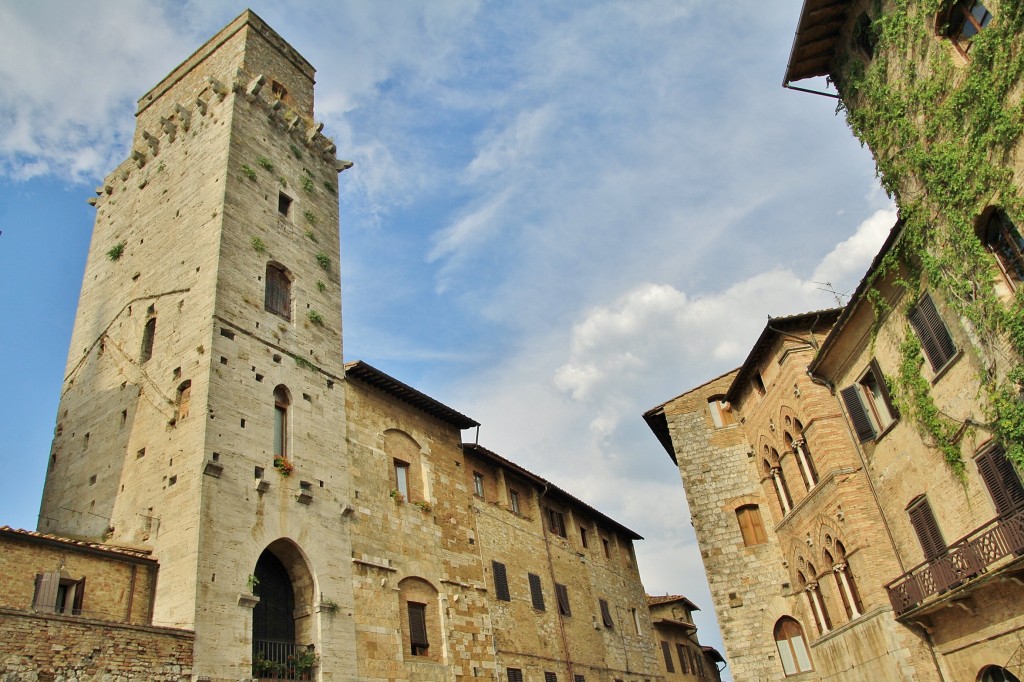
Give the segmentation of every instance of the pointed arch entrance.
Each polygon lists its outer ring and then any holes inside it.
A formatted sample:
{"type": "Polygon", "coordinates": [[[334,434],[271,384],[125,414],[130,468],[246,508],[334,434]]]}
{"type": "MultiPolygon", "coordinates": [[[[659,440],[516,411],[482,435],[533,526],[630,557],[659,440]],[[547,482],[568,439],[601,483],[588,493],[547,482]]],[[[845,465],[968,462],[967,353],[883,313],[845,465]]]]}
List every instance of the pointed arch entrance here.
{"type": "Polygon", "coordinates": [[[253,573],[256,579],[254,591],[260,600],[253,609],[252,636],[253,676],[262,680],[308,680],[316,658],[315,635],[312,616],[313,612],[314,578],[301,551],[291,540],[280,539],[268,545],[257,560],[253,573]]]}

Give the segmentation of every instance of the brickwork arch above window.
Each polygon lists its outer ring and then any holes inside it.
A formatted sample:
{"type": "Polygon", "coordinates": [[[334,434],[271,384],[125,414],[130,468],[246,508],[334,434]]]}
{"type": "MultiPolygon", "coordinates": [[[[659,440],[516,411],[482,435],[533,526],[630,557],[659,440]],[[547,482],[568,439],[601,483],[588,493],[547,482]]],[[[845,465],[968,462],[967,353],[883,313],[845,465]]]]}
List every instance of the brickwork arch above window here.
{"type": "Polygon", "coordinates": [[[439,659],[441,636],[439,613],[438,591],[430,582],[420,577],[413,576],[405,578],[398,583],[404,656],[424,657],[430,660],[439,659]]]}

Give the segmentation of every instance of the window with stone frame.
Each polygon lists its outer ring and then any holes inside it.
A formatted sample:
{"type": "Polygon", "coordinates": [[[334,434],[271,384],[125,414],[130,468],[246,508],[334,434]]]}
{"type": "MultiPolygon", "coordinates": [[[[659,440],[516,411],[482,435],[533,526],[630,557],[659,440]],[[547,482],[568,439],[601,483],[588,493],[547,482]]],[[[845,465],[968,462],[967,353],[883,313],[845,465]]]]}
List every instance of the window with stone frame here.
{"type": "Polygon", "coordinates": [[[275,459],[285,459],[289,456],[288,443],[288,438],[290,395],[285,385],[278,385],[274,390],[273,446],[275,459]]]}
{"type": "Polygon", "coordinates": [[[409,475],[409,463],[395,459],[393,462],[396,488],[394,488],[403,499],[408,500],[410,496],[409,475]]]}
{"type": "Polygon", "coordinates": [[[856,383],[841,390],[840,394],[858,439],[862,442],[875,439],[887,431],[890,426],[898,419],[899,415],[891,399],[885,379],[876,361],[873,358],[856,383]]]}
{"type": "Polygon", "coordinates": [[[1013,293],[1024,281],[1024,240],[1014,224],[1001,209],[993,209],[979,226],[978,234],[987,251],[991,253],[1009,290],[1013,293]]]}
{"type": "Polygon", "coordinates": [[[411,602],[407,602],[411,651],[412,656],[424,656],[428,654],[429,644],[427,635],[426,604],[411,602]]]}
{"type": "Polygon", "coordinates": [[[754,504],[739,506],[735,511],[743,540],[745,546],[751,546],[765,543],[767,541],[766,534],[758,505],[754,504]]]}
{"type": "Polygon", "coordinates": [[[267,263],[265,281],[265,310],[275,314],[287,320],[291,321],[291,278],[287,270],[281,265],[274,263],[267,263]]]}
{"type": "Polygon", "coordinates": [[[911,311],[909,317],[909,321],[920,341],[922,348],[932,370],[937,373],[945,367],[957,354],[957,349],[946,326],[940,317],[934,302],[928,293],[925,293],[911,311]]]}
{"type": "Polygon", "coordinates": [[[550,671],[545,671],[544,674],[545,682],[557,682],[557,673],[550,671]]]}
{"type": "Polygon", "coordinates": [[[950,39],[957,50],[964,58],[968,57],[974,37],[990,24],[993,16],[982,2],[974,0],[959,0],[952,3],[947,11],[940,15],[939,24],[945,28],[945,35],[950,39]]]}
{"type": "Polygon", "coordinates": [[[507,668],[507,682],[523,682],[523,677],[522,670],[517,668],[507,668]]]}

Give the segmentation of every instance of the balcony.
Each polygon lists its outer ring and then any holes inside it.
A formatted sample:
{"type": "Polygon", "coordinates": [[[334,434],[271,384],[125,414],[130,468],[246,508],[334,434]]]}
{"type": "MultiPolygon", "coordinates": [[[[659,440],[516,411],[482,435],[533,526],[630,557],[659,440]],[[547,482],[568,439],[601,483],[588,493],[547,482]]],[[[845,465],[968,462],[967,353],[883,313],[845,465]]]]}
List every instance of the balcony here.
{"type": "Polygon", "coordinates": [[[253,655],[252,674],[255,679],[261,682],[272,680],[311,680],[311,670],[318,658],[312,646],[300,645],[292,643],[262,640],[253,640],[253,655]]]}
{"type": "Polygon", "coordinates": [[[951,545],[944,555],[920,564],[886,586],[896,618],[920,606],[931,596],[943,594],[968,583],[988,573],[1000,562],[1008,556],[1019,557],[1024,555],[1024,509],[1018,509],[1010,514],[994,519],[951,545]]]}

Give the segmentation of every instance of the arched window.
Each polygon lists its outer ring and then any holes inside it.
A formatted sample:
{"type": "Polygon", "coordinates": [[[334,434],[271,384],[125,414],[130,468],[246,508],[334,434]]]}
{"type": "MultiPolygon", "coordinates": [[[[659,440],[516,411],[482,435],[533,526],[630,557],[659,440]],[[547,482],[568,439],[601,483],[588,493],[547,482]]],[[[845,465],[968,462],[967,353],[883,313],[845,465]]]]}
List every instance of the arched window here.
{"type": "Polygon", "coordinates": [[[266,265],[265,298],[265,309],[290,321],[291,317],[291,277],[287,270],[279,264],[271,262],[266,265]]]}
{"type": "Polygon", "coordinates": [[[841,542],[835,541],[836,556],[835,560],[826,549],[824,556],[831,565],[839,593],[842,599],[848,618],[852,620],[861,616],[864,612],[863,606],[853,573],[849,566],[845,548],[841,542]]]}
{"type": "Polygon", "coordinates": [[[280,679],[301,679],[296,664],[296,657],[304,652],[314,652],[315,632],[313,628],[313,620],[307,616],[313,607],[314,580],[301,550],[289,540],[279,539],[269,545],[261,554],[252,572],[251,589],[259,598],[252,611],[252,663],[254,677],[265,678],[270,670],[276,669],[283,675],[280,679]]]}
{"type": "MultiPolygon", "coordinates": [[[[806,440],[801,422],[797,419],[794,424],[797,431],[797,438],[792,439],[792,449],[797,459],[798,465],[805,487],[809,490],[815,486],[819,479],[811,452],[806,440]]],[[[786,436],[791,438],[787,432],[786,436]]]]}
{"type": "Polygon", "coordinates": [[[774,630],[774,637],[779,653],[786,677],[792,675],[813,670],[810,658],[802,628],[796,620],[788,616],[784,616],[777,621],[774,630]]]}
{"type": "Polygon", "coordinates": [[[186,380],[180,384],[177,391],[176,404],[176,410],[175,423],[178,423],[188,417],[190,406],[191,380],[186,380]]]}
{"type": "Polygon", "coordinates": [[[792,510],[793,504],[779,459],[777,451],[770,449],[766,446],[766,457],[762,463],[765,476],[771,478],[784,516],[792,510]]]}
{"type": "Polygon", "coordinates": [[[273,424],[274,452],[274,458],[288,458],[288,411],[290,404],[290,398],[287,388],[283,385],[279,385],[274,390],[274,420],[273,424]]]}
{"type": "Polygon", "coordinates": [[[1019,678],[1007,669],[997,665],[989,665],[981,670],[978,677],[978,682],[1020,682],[1019,678]]]}
{"type": "Polygon", "coordinates": [[[390,482],[393,496],[401,496],[401,501],[430,501],[430,491],[425,480],[421,475],[421,447],[413,438],[404,432],[394,429],[388,429],[384,434],[384,451],[391,461],[390,482]]]}
{"type": "Polygon", "coordinates": [[[431,644],[439,645],[441,640],[440,623],[438,613],[438,591],[427,581],[417,577],[408,577],[399,582],[400,609],[403,628],[403,647],[406,655],[431,659],[438,659],[436,647],[432,649],[431,644]]]}
{"type": "Polygon", "coordinates": [[[805,564],[811,579],[806,584],[805,591],[810,607],[820,634],[826,634],[831,630],[832,624],[820,590],[819,584],[817,580],[817,572],[813,564],[809,563],[805,564]]]}

